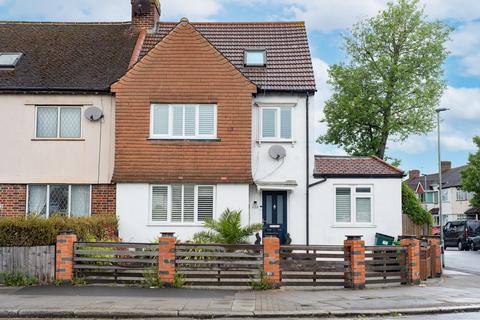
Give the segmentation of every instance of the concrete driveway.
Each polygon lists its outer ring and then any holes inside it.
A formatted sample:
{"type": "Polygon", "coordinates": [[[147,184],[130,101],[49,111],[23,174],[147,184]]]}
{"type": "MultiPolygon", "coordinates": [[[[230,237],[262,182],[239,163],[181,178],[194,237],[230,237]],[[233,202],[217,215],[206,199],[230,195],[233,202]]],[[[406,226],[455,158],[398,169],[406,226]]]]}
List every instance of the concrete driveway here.
{"type": "Polygon", "coordinates": [[[459,251],[455,248],[448,248],[445,252],[445,265],[446,269],[468,273],[478,275],[480,275],[480,251],[459,251]]]}

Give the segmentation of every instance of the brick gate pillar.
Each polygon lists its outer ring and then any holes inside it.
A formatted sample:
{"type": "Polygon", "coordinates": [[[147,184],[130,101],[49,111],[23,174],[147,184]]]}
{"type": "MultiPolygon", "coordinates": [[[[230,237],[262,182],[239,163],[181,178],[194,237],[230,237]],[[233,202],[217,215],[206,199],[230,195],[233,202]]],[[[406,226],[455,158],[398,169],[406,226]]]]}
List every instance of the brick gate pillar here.
{"type": "Polygon", "coordinates": [[[440,240],[441,239],[436,238],[429,238],[428,241],[429,246],[431,247],[430,251],[431,255],[430,254],[431,259],[432,269],[431,268],[433,277],[440,277],[442,273],[441,249],[440,240]]]}
{"type": "Polygon", "coordinates": [[[176,239],[173,233],[163,233],[159,240],[159,247],[158,268],[158,272],[160,281],[165,284],[169,285],[173,284],[175,272],[176,244],[176,239]]]}
{"type": "Polygon", "coordinates": [[[77,236],[71,232],[64,232],[57,236],[56,241],[55,274],[55,279],[66,282],[71,282],[73,278],[74,256],[74,244],[77,240],[77,236]]]}
{"type": "Polygon", "coordinates": [[[420,284],[420,241],[414,237],[405,237],[399,241],[402,246],[407,246],[407,255],[406,259],[407,269],[407,280],[409,284],[420,284]]]}
{"type": "Polygon", "coordinates": [[[347,238],[344,242],[345,258],[350,260],[350,272],[346,273],[345,278],[345,287],[349,288],[358,289],[364,289],[366,281],[365,254],[365,245],[364,241],[361,236],[350,235],[352,236],[347,236],[347,238]]]}
{"type": "Polygon", "coordinates": [[[279,238],[275,237],[264,237],[263,240],[263,266],[266,277],[268,281],[272,287],[277,288],[280,286],[281,279],[280,272],[280,242],[279,238]]]}

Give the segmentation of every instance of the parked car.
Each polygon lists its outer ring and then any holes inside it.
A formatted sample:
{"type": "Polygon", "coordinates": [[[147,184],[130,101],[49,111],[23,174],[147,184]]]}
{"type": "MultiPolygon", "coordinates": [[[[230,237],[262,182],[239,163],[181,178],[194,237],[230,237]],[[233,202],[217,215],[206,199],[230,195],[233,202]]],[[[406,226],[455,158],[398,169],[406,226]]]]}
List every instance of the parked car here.
{"type": "Polygon", "coordinates": [[[476,220],[460,220],[458,221],[453,221],[449,222],[445,225],[443,229],[444,235],[444,248],[451,247],[456,247],[460,250],[465,250],[470,248],[470,243],[469,238],[480,236],[480,221],[476,220]]]}
{"type": "Polygon", "coordinates": [[[472,237],[469,237],[468,240],[468,247],[473,251],[478,251],[480,248],[480,236],[476,236],[472,237]]]}

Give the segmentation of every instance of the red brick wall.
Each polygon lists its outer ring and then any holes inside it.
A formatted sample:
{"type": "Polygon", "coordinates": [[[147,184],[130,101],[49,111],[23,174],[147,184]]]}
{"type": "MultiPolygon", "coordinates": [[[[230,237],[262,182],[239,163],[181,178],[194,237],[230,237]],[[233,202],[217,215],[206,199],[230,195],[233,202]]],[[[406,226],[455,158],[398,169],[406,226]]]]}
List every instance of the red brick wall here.
{"type": "Polygon", "coordinates": [[[116,184],[101,184],[99,185],[92,185],[92,196],[91,200],[92,210],[91,209],[92,214],[96,214],[115,213],[116,211],[116,184]]]}
{"type": "Polygon", "coordinates": [[[27,187],[26,185],[16,184],[9,185],[3,184],[5,185],[0,185],[0,216],[24,216],[26,211],[26,199],[27,187]]]}
{"type": "Polygon", "coordinates": [[[113,182],[179,183],[183,182],[202,183],[248,183],[252,181],[251,168],[252,94],[256,92],[256,87],[215,48],[188,22],[183,21],[173,30],[117,82],[111,88],[116,94],[116,132],[115,165],[113,182]],[[150,125],[150,103],[217,103],[217,133],[218,141],[166,140],[148,140],[150,125]]]}

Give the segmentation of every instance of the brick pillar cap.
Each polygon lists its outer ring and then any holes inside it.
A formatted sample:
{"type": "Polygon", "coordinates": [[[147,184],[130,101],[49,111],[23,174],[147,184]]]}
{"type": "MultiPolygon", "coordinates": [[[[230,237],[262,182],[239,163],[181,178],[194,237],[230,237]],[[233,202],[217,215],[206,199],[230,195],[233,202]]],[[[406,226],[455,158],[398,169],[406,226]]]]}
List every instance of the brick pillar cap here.
{"type": "Polygon", "coordinates": [[[72,230],[62,230],[61,232],[60,230],[60,235],[75,235],[75,232],[72,230]]]}
{"type": "Polygon", "coordinates": [[[174,237],[174,234],[176,233],[172,232],[162,232],[161,235],[161,237],[174,237]]]}
{"type": "Polygon", "coordinates": [[[346,235],[348,241],[349,240],[362,240],[360,239],[364,236],[362,235],[346,235]]]}

